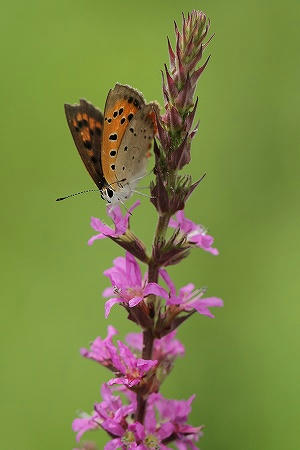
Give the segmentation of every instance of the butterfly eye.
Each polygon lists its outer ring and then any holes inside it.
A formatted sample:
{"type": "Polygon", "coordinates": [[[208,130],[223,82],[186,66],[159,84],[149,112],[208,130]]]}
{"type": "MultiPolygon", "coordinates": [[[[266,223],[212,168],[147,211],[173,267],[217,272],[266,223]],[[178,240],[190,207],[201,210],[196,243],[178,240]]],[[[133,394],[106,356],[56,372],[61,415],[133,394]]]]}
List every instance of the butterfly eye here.
{"type": "Polygon", "coordinates": [[[113,197],[113,190],[109,188],[107,190],[108,197],[111,198],[113,197]]]}

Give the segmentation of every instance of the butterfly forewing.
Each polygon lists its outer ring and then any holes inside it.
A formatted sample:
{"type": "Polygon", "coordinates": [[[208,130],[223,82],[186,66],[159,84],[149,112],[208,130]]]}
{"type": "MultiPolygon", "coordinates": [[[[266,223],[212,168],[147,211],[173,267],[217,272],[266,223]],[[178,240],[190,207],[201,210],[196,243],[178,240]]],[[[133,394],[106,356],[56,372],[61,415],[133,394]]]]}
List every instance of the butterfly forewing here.
{"type": "Polygon", "coordinates": [[[73,105],[65,104],[65,111],[68,124],[76,146],[83,162],[86,168],[99,189],[101,189],[105,183],[101,163],[101,146],[103,127],[103,116],[101,112],[90,103],[81,98],[79,106],[78,104],[73,105]]]}
{"type": "Polygon", "coordinates": [[[101,160],[103,174],[108,184],[112,184],[113,188],[116,189],[116,183],[119,179],[116,176],[116,169],[119,158],[118,154],[121,143],[125,134],[130,127],[135,116],[144,108],[145,102],[142,95],[134,89],[125,85],[116,84],[114,88],[109,93],[106,102],[104,114],[104,121],[102,145],[101,160]]]}

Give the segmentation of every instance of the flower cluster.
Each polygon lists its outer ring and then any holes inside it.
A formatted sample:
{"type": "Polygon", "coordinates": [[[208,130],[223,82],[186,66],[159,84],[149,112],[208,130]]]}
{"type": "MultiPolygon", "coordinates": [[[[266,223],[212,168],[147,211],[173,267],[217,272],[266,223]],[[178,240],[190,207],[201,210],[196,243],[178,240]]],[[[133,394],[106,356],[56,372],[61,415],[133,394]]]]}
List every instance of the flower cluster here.
{"type": "Polygon", "coordinates": [[[131,388],[140,384],[148,372],[157,365],[158,361],[156,360],[145,360],[137,357],[131,352],[130,348],[120,341],[117,342],[118,348],[112,344],[112,338],[117,332],[112,326],[108,326],[108,336],[103,340],[98,336],[91,345],[90,352],[86,349],[81,349],[82,356],[92,359],[116,373],[117,377],[108,381],[107,385],[120,384],[130,387],[131,388]]]}
{"type": "MultiPolygon", "coordinates": [[[[163,78],[163,89],[165,112],[161,116],[156,108],[152,114],[156,116],[157,134],[154,142],[155,164],[154,170],[155,180],[151,185],[151,200],[158,213],[158,221],[150,255],[145,245],[131,230],[129,221],[131,213],[139,205],[138,201],[124,214],[119,206],[108,206],[107,213],[114,225],[113,229],[98,218],[92,218],[91,226],[98,233],[90,238],[89,246],[97,240],[108,238],[126,250],[125,255],[115,258],[111,267],[103,272],[110,283],[103,292],[105,317],[109,316],[112,307],[117,304],[126,310],[129,319],[142,329],[140,333],[132,332],[126,336],[125,343],[120,340],[115,341],[118,331],[109,324],[106,338],[96,337],[89,349],[81,348],[81,355],[96,362],[109,370],[112,374],[101,387],[102,401],[95,404],[91,414],[83,413],[72,422],[78,443],[86,431],[102,429],[108,434],[110,441],[104,446],[105,450],[132,450],[167,449],[174,445],[180,450],[197,450],[196,443],[202,435],[202,426],[195,427],[187,423],[194,395],[187,400],[165,399],[160,392],[160,387],[173,368],[177,357],[182,357],[185,351],[184,346],[176,337],[177,328],[194,313],[214,319],[211,308],[222,307],[224,302],[219,298],[206,296],[206,290],[191,283],[177,289],[170,275],[168,266],[177,264],[187,257],[192,248],[199,248],[212,255],[218,255],[213,238],[202,225],[195,223],[185,216],[184,208],[188,198],[201,181],[193,182],[188,174],[183,176],[178,173],[191,160],[190,147],[197,130],[193,123],[198,101],[194,101],[194,94],[197,82],[208,61],[197,67],[208,41],[204,43],[209,27],[205,14],[194,10],[183,19],[182,32],[175,23],[176,42],[174,51],[168,39],[170,67],[165,66],[163,78]],[[141,262],[148,266],[145,271],[141,271],[141,262]]],[[[82,444],[81,449],[96,449],[95,444],[89,442],[82,444]]]]}
{"type": "Polygon", "coordinates": [[[141,450],[154,449],[169,449],[167,444],[171,442],[175,443],[178,449],[196,449],[195,444],[202,435],[202,427],[193,427],[187,423],[188,416],[191,410],[191,404],[195,396],[191,396],[187,401],[181,400],[172,400],[166,399],[159,393],[150,394],[148,398],[144,423],[132,420],[132,417],[137,407],[137,394],[119,387],[118,391],[113,391],[111,387],[106,384],[102,384],[101,390],[102,402],[95,404],[93,412],[89,415],[85,414],[74,420],[72,425],[73,429],[77,434],[76,438],[78,442],[85,432],[102,428],[113,438],[105,445],[104,450],[127,449],[125,450],[137,449],[141,450]],[[124,402],[122,400],[121,395],[115,395],[115,393],[123,394],[124,402]]]}

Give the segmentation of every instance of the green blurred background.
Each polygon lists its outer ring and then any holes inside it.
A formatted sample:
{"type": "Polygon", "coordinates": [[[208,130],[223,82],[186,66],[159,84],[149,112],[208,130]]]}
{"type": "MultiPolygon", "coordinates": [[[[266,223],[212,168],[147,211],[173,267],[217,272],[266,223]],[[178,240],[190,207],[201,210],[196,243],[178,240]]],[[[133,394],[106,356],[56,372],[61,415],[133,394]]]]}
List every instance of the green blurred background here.
{"type": "MultiPolygon", "coordinates": [[[[70,425],[78,409],[91,411],[93,403],[99,400],[99,387],[109,376],[104,369],[80,357],[79,348],[98,335],[105,336],[107,323],[115,324],[122,336],[137,329],[127,320],[123,309],[115,307],[108,321],[104,319],[101,292],[108,284],[102,273],[122,251],[107,240],[87,247],[87,240],[93,233],[89,225],[90,216],[105,218],[105,205],[95,193],[55,204],[55,197],[93,186],[78,156],[64,117],[63,104],[84,97],[102,108],[108,91],[117,81],[130,84],[142,91],[148,100],[162,100],[160,70],[167,59],[166,34],[173,39],[173,19],[180,21],[181,10],[203,9],[213,21],[211,30],[217,34],[209,49],[212,59],[201,79],[198,90],[200,130],[194,142],[190,170],[195,180],[206,170],[208,175],[187,204],[187,215],[208,227],[221,254],[217,257],[194,249],[190,258],[171,270],[179,286],[190,281],[209,288],[208,294],[223,297],[226,307],[217,311],[215,320],[195,315],[177,333],[186,347],[186,357],[177,361],[174,371],[161,389],[167,397],[184,398],[197,394],[190,423],[207,425],[200,447],[204,450],[291,450],[299,448],[299,314],[298,288],[299,202],[296,195],[299,184],[299,66],[296,61],[299,50],[299,3],[295,1],[278,2],[244,1],[157,1],[147,2],[54,0],[50,1],[5,2],[1,14],[1,159],[2,233],[1,418],[1,449],[39,450],[71,449],[77,445],[70,425]]],[[[153,207],[145,199],[131,221],[134,231],[150,244],[156,218],[153,207]]],[[[100,449],[107,440],[104,431],[86,436],[97,440],[100,449]]]]}

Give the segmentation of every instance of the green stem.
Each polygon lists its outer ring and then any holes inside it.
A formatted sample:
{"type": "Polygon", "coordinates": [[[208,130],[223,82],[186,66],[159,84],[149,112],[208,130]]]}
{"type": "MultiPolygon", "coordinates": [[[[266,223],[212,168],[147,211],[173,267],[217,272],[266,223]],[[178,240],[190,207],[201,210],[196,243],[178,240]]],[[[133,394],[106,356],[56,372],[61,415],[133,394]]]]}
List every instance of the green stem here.
{"type": "Polygon", "coordinates": [[[159,216],[154,241],[154,243],[160,239],[164,238],[165,237],[169,222],[170,218],[170,216],[169,214],[165,214],[161,216],[159,216]]]}

